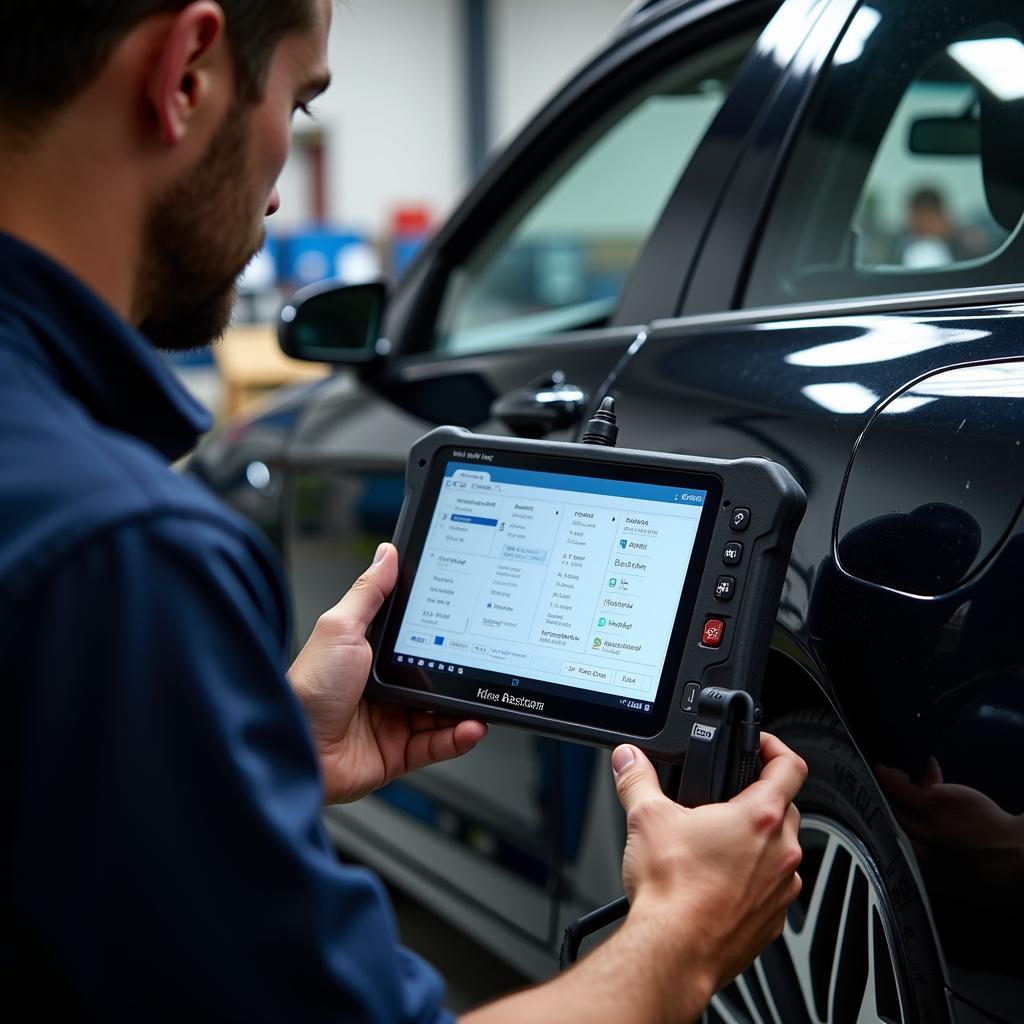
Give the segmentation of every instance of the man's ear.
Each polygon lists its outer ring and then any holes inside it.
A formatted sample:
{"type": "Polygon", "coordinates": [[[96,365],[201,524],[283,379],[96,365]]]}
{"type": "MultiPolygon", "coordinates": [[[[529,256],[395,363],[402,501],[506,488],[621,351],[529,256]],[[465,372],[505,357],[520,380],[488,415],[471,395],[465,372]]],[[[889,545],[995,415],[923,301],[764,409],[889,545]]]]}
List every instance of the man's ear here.
{"type": "Polygon", "coordinates": [[[221,6],[212,0],[194,0],[175,15],[154,54],[154,62],[147,76],[147,94],[155,115],[162,143],[168,145],[180,142],[197,118],[216,99],[219,89],[234,89],[232,69],[227,46],[225,16],[221,6]]]}

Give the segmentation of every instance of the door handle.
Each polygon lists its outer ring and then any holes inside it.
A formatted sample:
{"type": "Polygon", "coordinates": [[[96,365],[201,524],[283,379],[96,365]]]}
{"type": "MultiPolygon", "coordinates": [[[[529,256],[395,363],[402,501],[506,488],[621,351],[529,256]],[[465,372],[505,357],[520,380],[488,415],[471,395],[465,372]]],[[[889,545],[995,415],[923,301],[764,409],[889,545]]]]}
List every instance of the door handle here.
{"type": "Polygon", "coordinates": [[[513,391],[496,399],[491,406],[491,416],[499,420],[515,434],[525,437],[542,437],[555,431],[569,427],[580,421],[588,402],[587,393],[580,387],[567,383],[563,371],[556,370],[524,388],[513,391]]]}

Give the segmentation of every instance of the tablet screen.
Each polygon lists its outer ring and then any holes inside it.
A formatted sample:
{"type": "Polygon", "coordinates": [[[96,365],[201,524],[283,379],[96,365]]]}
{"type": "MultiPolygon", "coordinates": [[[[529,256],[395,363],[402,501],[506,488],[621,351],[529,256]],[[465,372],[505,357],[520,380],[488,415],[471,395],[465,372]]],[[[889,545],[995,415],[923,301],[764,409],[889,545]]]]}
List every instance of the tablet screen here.
{"type": "Polygon", "coordinates": [[[397,591],[385,642],[390,668],[382,681],[435,690],[486,704],[621,729],[627,720],[639,734],[652,734],[664,716],[664,695],[675,683],[673,645],[682,642],[707,552],[707,537],[721,491],[716,477],[634,467],[576,463],[571,459],[491,453],[487,462],[462,460],[450,450],[439,453],[397,591]]]}

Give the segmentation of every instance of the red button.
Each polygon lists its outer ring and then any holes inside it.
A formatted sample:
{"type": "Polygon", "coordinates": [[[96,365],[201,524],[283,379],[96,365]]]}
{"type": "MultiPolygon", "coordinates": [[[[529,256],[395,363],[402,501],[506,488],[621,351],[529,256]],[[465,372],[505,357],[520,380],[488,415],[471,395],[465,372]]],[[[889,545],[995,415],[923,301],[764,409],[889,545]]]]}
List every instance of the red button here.
{"type": "Polygon", "coordinates": [[[712,618],[707,620],[704,626],[703,637],[703,645],[710,647],[718,647],[722,639],[725,625],[723,621],[719,619],[712,618]]]}

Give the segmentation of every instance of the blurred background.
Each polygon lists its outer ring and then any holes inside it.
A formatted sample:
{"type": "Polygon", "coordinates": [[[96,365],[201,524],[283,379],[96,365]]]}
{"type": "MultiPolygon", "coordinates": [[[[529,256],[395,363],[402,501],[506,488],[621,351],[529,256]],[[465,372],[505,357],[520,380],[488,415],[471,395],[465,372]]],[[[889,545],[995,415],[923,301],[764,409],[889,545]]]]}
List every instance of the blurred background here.
{"type": "MultiPolygon", "coordinates": [[[[172,357],[180,376],[219,419],[236,414],[275,387],[324,375],[326,367],[287,359],[277,348],[274,322],[281,305],[296,289],[332,277],[349,284],[378,278],[397,279],[485,165],[576,69],[601,47],[631,4],[623,0],[343,0],[336,6],[329,46],[334,85],[313,104],[313,117],[295,114],[293,150],[280,178],[281,210],[268,221],[268,244],[242,276],[235,325],[212,351],[172,357]]],[[[922,69],[898,107],[874,161],[854,220],[858,266],[932,268],[968,263],[997,251],[1008,235],[988,214],[978,160],[944,145],[937,148],[914,127],[921,118],[961,118],[969,129],[973,89],[930,65],[922,69]]],[[[601,282],[576,282],[582,263],[573,253],[595,241],[578,237],[582,225],[618,236],[647,221],[656,183],[643,178],[643,188],[625,188],[614,211],[593,190],[594,184],[636,179],[635,152],[650,145],[675,148],[690,135],[697,140],[724,94],[712,84],[706,102],[663,105],[629,121],[571,182],[539,215],[532,234],[546,236],[524,256],[538,266],[541,290],[601,292],[601,282]]],[[[867,6],[859,12],[834,59],[836,64],[856,60],[879,15],[867,6]]],[[[629,267],[636,252],[611,252],[609,239],[599,239],[600,260],[629,267]]],[[[531,296],[541,309],[561,304],[549,295],[531,296]]]]}
{"type": "Polygon", "coordinates": [[[235,325],[212,351],[175,356],[171,360],[186,383],[219,419],[238,412],[273,387],[322,374],[327,369],[286,359],[276,348],[274,321],[282,302],[298,288],[333,276],[351,283],[380,278],[395,280],[450,211],[491,155],[505,146],[535,110],[602,44],[629,5],[625,0],[347,0],[336,6],[330,40],[331,88],[312,105],[313,116],[295,115],[293,149],[280,179],[281,209],[267,222],[268,244],[242,277],[235,325]]]}

